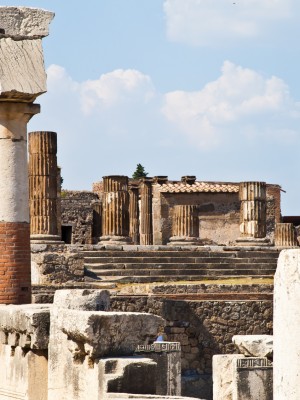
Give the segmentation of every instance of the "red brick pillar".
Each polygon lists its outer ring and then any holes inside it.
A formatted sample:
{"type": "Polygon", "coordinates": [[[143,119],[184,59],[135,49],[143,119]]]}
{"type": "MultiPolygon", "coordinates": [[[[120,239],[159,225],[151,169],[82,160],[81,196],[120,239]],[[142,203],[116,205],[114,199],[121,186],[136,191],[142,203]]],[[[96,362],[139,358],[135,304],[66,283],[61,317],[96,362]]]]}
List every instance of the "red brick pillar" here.
{"type": "Polygon", "coordinates": [[[22,304],[31,302],[31,281],[30,248],[29,203],[28,184],[27,145],[27,123],[33,115],[39,112],[39,105],[28,103],[3,102],[0,105],[0,218],[0,304],[22,304]]]}

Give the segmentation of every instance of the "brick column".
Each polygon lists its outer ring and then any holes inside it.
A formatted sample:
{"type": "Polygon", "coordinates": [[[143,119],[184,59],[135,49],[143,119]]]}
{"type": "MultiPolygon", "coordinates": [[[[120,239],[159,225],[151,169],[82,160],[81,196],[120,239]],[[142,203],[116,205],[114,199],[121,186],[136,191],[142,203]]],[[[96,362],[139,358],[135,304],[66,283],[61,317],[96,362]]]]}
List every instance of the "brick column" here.
{"type": "Polygon", "coordinates": [[[57,134],[54,132],[31,132],[29,135],[29,181],[31,236],[31,240],[38,241],[57,241],[61,239],[58,234],[57,205],[57,134]]]}
{"type": "Polygon", "coordinates": [[[128,181],[128,177],[124,176],[105,176],[103,179],[103,188],[102,223],[102,236],[100,239],[103,244],[115,243],[130,242],[129,233],[129,204],[128,181]]]}
{"type": "Polygon", "coordinates": [[[170,239],[170,244],[179,245],[195,245],[199,244],[199,222],[197,206],[189,205],[175,205],[173,209],[173,213],[172,236],[170,239]]]}
{"type": "Polygon", "coordinates": [[[291,223],[277,223],[275,227],[275,245],[279,247],[298,247],[297,237],[295,229],[293,224],[291,223]]]}
{"type": "Polygon", "coordinates": [[[28,177],[27,150],[27,124],[31,117],[39,112],[40,108],[38,104],[9,102],[1,101],[0,106],[0,304],[19,304],[31,302],[31,280],[30,257],[30,241],[28,177]]]}
{"type": "Polygon", "coordinates": [[[140,234],[140,245],[153,245],[153,234],[152,211],[152,178],[143,178],[140,185],[141,199],[141,213],[140,219],[141,217],[140,234]]]}
{"type": "Polygon", "coordinates": [[[134,244],[138,244],[140,243],[139,234],[139,189],[137,186],[133,186],[131,185],[129,189],[129,209],[130,227],[130,231],[129,235],[133,243],[134,244]]]}
{"type": "Polygon", "coordinates": [[[241,202],[240,217],[240,231],[242,237],[255,238],[264,238],[266,235],[266,182],[241,182],[239,190],[239,197],[241,202]]]}

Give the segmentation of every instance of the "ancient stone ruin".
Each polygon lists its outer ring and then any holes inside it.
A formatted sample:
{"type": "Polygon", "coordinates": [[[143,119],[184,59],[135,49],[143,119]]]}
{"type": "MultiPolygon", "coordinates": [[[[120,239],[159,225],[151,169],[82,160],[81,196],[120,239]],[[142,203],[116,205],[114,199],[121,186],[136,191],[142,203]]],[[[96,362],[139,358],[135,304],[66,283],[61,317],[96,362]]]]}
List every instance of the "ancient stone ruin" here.
{"type": "Polygon", "coordinates": [[[27,122],[40,110],[34,99],[47,90],[41,41],[48,33],[48,28],[54,14],[44,10],[22,7],[0,7],[0,326],[0,399],[48,400],[127,399],[169,399],[244,400],[299,400],[298,374],[299,352],[297,345],[298,326],[299,246],[294,224],[282,222],[280,206],[280,186],[263,182],[202,182],[192,175],[182,177],[180,181],[170,181],[166,175],[134,180],[122,175],[105,176],[88,191],[66,191],[61,189],[60,169],[57,165],[57,133],[48,131],[30,132],[27,163],[27,122]],[[274,299],[274,337],[273,332],[273,279],[276,269],[274,299]]]}

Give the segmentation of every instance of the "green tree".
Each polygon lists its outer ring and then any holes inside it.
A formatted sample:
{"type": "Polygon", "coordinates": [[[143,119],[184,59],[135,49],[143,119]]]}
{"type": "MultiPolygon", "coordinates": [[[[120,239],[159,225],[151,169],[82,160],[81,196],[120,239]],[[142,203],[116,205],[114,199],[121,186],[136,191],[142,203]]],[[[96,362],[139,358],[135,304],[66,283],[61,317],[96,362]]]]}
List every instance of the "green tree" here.
{"type": "Polygon", "coordinates": [[[149,173],[145,172],[145,168],[139,163],[138,165],[137,163],[137,167],[135,171],[132,176],[133,179],[139,179],[147,176],[148,174],[149,173]]]}

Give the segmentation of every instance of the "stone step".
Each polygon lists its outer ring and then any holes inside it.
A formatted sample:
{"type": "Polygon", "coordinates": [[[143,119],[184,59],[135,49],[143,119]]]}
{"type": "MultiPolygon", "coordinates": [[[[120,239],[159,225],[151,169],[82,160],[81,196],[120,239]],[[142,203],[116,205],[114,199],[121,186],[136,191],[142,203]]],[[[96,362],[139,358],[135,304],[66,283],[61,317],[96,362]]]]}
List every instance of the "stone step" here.
{"type": "Polygon", "coordinates": [[[246,257],[255,258],[273,258],[277,259],[279,255],[279,251],[275,250],[267,251],[213,251],[186,251],[182,250],[176,251],[118,251],[103,250],[99,251],[93,250],[95,251],[82,251],[81,253],[85,257],[122,257],[126,256],[135,257],[197,257],[208,257],[212,258],[216,257],[227,258],[248,258],[246,257]]]}
{"type": "Polygon", "coordinates": [[[196,270],[205,269],[203,270],[212,269],[230,269],[234,270],[239,269],[271,269],[275,271],[277,266],[277,263],[269,264],[264,263],[258,264],[259,263],[254,264],[242,263],[235,264],[213,263],[196,264],[184,263],[160,263],[162,264],[152,263],[137,264],[131,263],[101,263],[97,264],[85,264],[85,268],[92,271],[96,273],[100,270],[105,270],[109,271],[118,270],[142,270],[146,269],[151,270],[160,270],[169,269],[176,270],[181,269],[179,270],[191,269],[196,270]]]}
{"type": "MultiPolygon", "coordinates": [[[[137,276],[115,277],[111,276],[99,278],[101,282],[118,283],[125,283],[123,284],[132,283],[153,283],[187,281],[193,282],[195,281],[199,281],[199,276],[195,275],[189,275],[175,276],[177,275],[163,276],[158,275],[156,276],[137,276]]],[[[229,275],[223,275],[217,274],[214,276],[202,276],[201,279],[202,281],[206,279],[211,281],[212,280],[216,280],[216,281],[224,279],[228,280],[229,279],[236,279],[237,276],[235,274],[229,275]]],[[[269,278],[274,275],[259,275],[259,278],[269,278]]],[[[239,278],[244,278],[242,277],[248,278],[252,275],[240,275],[239,278]]],[[[86,279],[90,282],[91,280],[88,276],[86,279]]],[[[256,275],[253,275],[253,279],[257,277],[256,275]]]]}
{"type": "MultiPolygon", "coordinates": [[[[274,269],[238,269],[234,270],[230,269],[182,269],[175,270],[173,269],[153,270],[149,269],[138,270],[138,276],[183,276],[187,275],[200,276],[229,275],[238,276],[242,275],[247,276],[251,275],[256,276],[263,274],[264,275],[274,275],[275,271],[274,269]]],[[[135,270],[115,269],[110,271],[106,270],[98,270],[97,272],[93,271],[97,277],[112,276],[135,276],[137,273],[137,271],[135,270]]]]}
{"type": "Polygon", "coordinates": [[[144,257],[85,257],[83,261],[87,264],[97,264],[106,263],[110,264],[114,263],[118,264],[123,263],[136,263],[134,264],[142,263],[140,264],[149,263],[190,263],[200,264],[209,263],[220,263],[220,262],[228,264],[245,263],[276,263],[278,259],[268,258],[230,258],[208,257],[144,257]]]}

